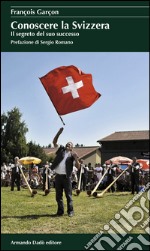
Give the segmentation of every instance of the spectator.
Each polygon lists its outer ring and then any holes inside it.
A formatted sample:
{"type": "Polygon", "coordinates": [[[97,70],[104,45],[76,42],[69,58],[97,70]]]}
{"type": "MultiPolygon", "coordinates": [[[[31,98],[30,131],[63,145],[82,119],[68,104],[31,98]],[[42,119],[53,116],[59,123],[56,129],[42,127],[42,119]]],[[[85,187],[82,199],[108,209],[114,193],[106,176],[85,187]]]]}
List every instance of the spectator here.
{"type": "Polygon", "coordinates": [[[21,173],[20,168],[22,168],[22,167],[19,162],[19,157],[15,157],[14,159],[15,163],[13,165],[12,163],[11,178],[11,191],[14,191],[14,184],[15,182],[17,186],[17,190],[20,191],[20,175],[21,173]]]}
{"type": "Polygon", "coordinates": [[[102,168],[100,163],[98,163],[95,168],[94,170],[96,178],[96,182],[97,182],[101,179],[102,175],[103,168],[102,168]]]}

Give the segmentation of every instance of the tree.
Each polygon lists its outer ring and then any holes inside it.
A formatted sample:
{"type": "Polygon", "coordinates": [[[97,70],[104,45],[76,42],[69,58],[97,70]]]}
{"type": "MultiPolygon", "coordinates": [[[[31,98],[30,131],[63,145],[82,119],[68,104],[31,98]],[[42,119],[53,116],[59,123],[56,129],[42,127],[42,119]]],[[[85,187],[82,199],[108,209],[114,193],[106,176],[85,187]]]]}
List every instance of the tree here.
{"type": "Polygon", "coordinates": [[[75,146],[76,147],[83,147],[85,145],[77,143],[75,146]]]}
{"type": "Polygon", "coordinates": [[[20,113],[19,109],[15,107],[10,111],[8,111],[6,115],[4,112],[1,116],[1,161],[4,162],[8,163],[8,162],[13,160],[15,156],[18,156],[20,159],[22,156],[26,156],[28,152],[28,147],[26,143],[26,138],[25,136],[28,131],[28,129],[24,121],[21,121],[22,114],[20,113]]]}
{"type": "Polygon", "coordinates": [[[42,147],[38,144],[34,143],[31,141],[27,144],[28,146],[28,154],[29,156],[33,156],[41,159],[42,160],[41,165],[43,162],[43,164],[47,162],[45,161],[49,161],[48,157],[45,153],[42,147]]]}

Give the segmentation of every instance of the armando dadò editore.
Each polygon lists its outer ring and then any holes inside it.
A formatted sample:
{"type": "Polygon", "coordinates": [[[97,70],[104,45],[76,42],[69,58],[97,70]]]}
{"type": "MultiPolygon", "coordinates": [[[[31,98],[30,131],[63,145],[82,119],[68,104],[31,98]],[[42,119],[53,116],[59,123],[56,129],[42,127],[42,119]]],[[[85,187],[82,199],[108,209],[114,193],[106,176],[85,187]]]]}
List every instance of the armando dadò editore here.
{"type": "Polygon", "coordinates": [[[29,241],[30,240],[22,241],[14,241],[12,240],[10,244],[13,245],[61,245],[62,243],[62,241],[58,241],[48,240],[50,241],[38,240],[40,241],[35,240],[29,241]]]}

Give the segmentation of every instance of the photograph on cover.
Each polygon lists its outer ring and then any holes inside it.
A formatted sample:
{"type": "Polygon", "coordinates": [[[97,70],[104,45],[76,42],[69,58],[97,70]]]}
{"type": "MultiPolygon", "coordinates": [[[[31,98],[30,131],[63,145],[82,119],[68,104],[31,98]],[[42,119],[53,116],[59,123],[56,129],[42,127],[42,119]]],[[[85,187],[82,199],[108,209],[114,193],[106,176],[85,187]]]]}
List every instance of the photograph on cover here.
{"type": "Polygon", "coordinates": [[[2,214],[2,234],[96,234],[102,232],[109,234],[114,233],[147,233],[148,221],[148,203],[147,190],[149,167],[148,159],[149,155],[148,141],[149,135],[149,53],[97,52],[2,52],[1,79],[1,134],[2,138],[1,145],[1,184],[2,200],[1,204],[2,214]]]}

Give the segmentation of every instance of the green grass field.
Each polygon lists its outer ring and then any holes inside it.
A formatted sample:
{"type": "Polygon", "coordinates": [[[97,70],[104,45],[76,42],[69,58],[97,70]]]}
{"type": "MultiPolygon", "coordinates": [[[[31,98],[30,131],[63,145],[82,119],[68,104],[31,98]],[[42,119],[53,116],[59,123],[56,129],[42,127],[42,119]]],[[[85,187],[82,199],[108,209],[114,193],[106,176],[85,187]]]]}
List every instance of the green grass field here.
{"type": "MultiPolygon", "coordinates": [[[[34,233],[38,234],[51,233],[57,234],[64,233],[72,233],[87,234],[92,233],[97,234],[100,230],[105,232],[103,228],[105,224],[109,224],[110,220],[115,219],[115,214],[125,207],[125,205],[134,197],[128,192],[104,193],[103,198],[99,198],[89,197],[86,192],[82,192],[77,196],[75,191],[73,191],[73,201],[75,214],[74,217],[68,217],[66,210],[66,199],[64,194],[65,214],[63,217],[53,217],[57,210],[57,205],[55,199],[55,190],[52,188],[50,193],[46,196],[42,190],[37,190],[37,194],[33,197],[31,197],[29,190],[22,188],[20,192],[15,189],[15,191],[10,191],[10,187],[1,187],[1,233],[9,233],[13,234],[20,233],[34,233]]],[[[144,212],[144,217],[140,220],[141,215],[137,212],[134,216],[135,220],[139,220],[139,223],[134,227],[130,233],[145,233],[145,229],[140,226],[145,222],[148,217],[148,213],[144,212]]],[[[133,204],[135,205],[140,206],[140,198],[133,204]]],[[[147,198],[147,192],[144,192],[143,197],[147,198]]],[[[148,209],[148,198],[146,201],[146,206],[148,209]]],[[[123,226],[119,223],[121,227],[123,226]]]]}

